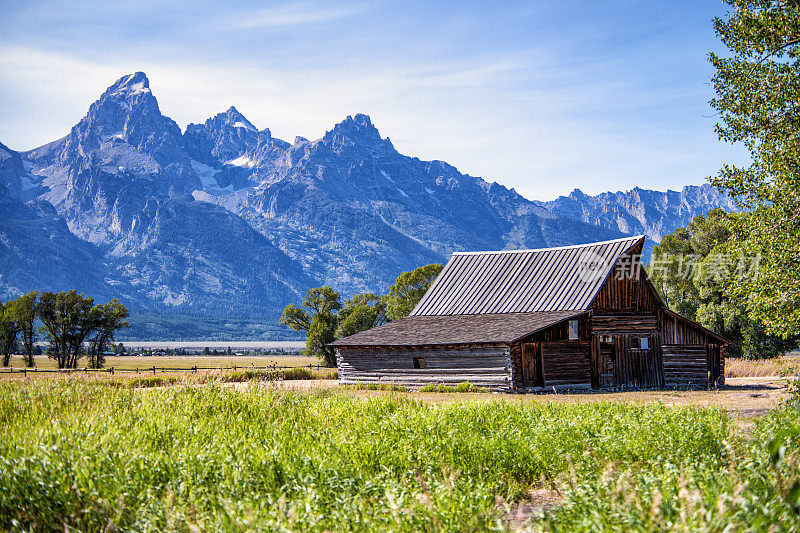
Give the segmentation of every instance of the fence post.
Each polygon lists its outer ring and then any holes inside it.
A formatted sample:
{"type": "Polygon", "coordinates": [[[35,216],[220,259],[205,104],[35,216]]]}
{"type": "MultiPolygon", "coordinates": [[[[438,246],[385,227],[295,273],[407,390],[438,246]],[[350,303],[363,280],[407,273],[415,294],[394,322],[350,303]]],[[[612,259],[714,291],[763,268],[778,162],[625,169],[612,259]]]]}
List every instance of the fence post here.
{"type": "Polygon", "coordinates": [[[155,364],[152,368],[154,376],[156,373],[156,369],[155,364]]]}

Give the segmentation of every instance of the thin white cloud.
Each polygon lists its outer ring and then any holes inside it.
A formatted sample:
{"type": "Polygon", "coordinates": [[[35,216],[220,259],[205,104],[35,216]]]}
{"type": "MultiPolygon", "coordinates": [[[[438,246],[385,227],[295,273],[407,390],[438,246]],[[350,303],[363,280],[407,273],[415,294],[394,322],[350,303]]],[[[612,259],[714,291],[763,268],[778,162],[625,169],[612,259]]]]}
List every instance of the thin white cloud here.
{"type": "Polygon", "coordinates": [[[303,2],[283,5],[237,14],[230,26],[243,29],[284,27],[332,21],[352,16],[365,10],[365,5],[354,5],[331,7],[325,4],[309,3],[303,2]]]}
{"type": "Polygon", "coordinates": [[[95,62],[60,53],[21,47],[0,47],[0,140],[16,149],[31,148],[63,136],[107,86],[124,74],[138,70],[146,71],[162,111],[184,127],[189,122],[200,122],[233,104],[259,128],[269,127],[275,136],[291,141],[296,134],[316,139],[347,115],[368,112],[383,136],[390,136],[399,152],[422,158],[449,161],[463,172],[497,181],[533,199],[548,199],[578,187],[589,193],[641,185],[659,188],[702,182],[706,175],[713,173],[722,161],[709,120],[708,133],[659,131],[657,125],[637,124],[592,116],[591,110],[602,108],[627,91],[631,100],[642,96],[617,81],[601,84],[594,78],[565,87],[549,83],[547,66],[523,57],[487,57],[365,68],[295,69],[266,69],[227,63],[148,62],[143,64],[119,58],[108,62],[95,62]]]}

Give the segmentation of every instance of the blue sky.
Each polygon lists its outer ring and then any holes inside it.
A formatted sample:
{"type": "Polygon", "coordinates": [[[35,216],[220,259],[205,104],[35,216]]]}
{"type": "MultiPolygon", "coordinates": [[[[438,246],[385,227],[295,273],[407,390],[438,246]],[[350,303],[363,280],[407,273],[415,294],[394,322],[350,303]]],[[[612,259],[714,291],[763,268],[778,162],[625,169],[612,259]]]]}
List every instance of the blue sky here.
{"type": "Polygon", "coordinates": [[[504,184],[533,199],[550,199],[578,187],[589,193],[640,187],[662,189],[702,183],[724,163],[742,161],[743,153],[716,140],[714,115],[707,103],[713,94],[707,52],[720,49],[711,26],[713,17],[726,11],[720,1],[494,2],[163,2],[31,2],[2,0],[0,26],[0,142],[22,151],[62,137],[106,87],[126,72],[146,71],[162,111],[184,127],[235,105],[255,125],[291,142],[297,134],[314,140],[348,115],[367,112],[384,137],[389,135],[399,152],[425,159],[443,159],[465,172],[504,184]]]}

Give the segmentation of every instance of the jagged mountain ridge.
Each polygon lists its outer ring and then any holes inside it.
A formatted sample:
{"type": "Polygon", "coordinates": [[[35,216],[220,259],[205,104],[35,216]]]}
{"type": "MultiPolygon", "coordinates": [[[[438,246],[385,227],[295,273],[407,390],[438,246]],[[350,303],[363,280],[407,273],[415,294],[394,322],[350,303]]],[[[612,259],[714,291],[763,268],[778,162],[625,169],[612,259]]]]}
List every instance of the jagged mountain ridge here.
{"type": "Polygon", "coordinates": [[[587,195],[579,189],[575,189],[567,196],[562,196],[550,202],[538,202],[542,206],[555,213],[581,220],[585,222],[616,230],[629,234],[645,234],[651,240],[657,243],[677,228],[685,226],[695,217],[707,213],[711,208],[720,207],[728,211],[736,210],[733,198],[708,184],[684,186],[680,191],[668,190],[664,192],[644,189],[637,187],[629,191],[607,192],[593,196],[587,195]]]}
{"type": "MultiPolygon", "coordinates": [[[[99,285],[85,290],[117,294],[131,305],[157,309],[163,306],[224,312],[236,309],[273,310],[297,299],[308,286],[325,283],[349,294],[366,290],[383,291],[401,271],[444,259],[453,251],[554,246],[621,237],[623,227],[591,219],[590,215],[564,214],[561,206],[532,202],[501,185],[464,174],[442,161],[424,161],[397,153],[389,138],[383,138],[366,115],[348,117],[315,142],[298,136],[292,144],[273,137],[268,129],[258,129],[234,107],[199,124],[189,124],[184,132],[161,111],[143,72],[121,77],[91,105],[87,114],[64,138],[27,152],[5,157],[0,149],[0,171],[5,197],[19,205],[52,206],[44,219],[58,220],[91,256],[80,268],[98,273],[99,285]]],[[[8,276],[4,268],[0,297],[47,286],[53,280],[8,276]]],[[[14,217],[5,217],[2,232],[14,217]]]]}

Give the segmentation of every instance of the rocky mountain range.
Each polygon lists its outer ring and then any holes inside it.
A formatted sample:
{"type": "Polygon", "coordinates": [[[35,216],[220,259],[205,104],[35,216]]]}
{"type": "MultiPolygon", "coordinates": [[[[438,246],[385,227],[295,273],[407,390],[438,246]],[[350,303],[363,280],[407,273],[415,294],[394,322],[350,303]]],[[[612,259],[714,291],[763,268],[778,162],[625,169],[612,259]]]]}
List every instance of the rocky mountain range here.
{"type": "Polygon", "coordinates": [[[681,191],[657,191],[642,189],[638,187],[626,192],[608,192],[593,196],[587,195],[578,189],[573,190],[568,196],[562,196],[550,202],[536,202],[551,212],[580,220],[584,222],[619,231],[626,234],[646,234],[651,242],[657,243],[677,228],[685,226],[695,217],[715,207],[721,207],[729,212],[735,209],[734,199],[708,184],[700,186],[684,186],[681,191]]]}
{"type": "Polygon", "coordinates": [[[399,273],[427,263],[444,261],[453,251],[545,247],[610,239],[633,233],[645,233],[655,240],[714,206],[733,207],[725,195],[707,186],[685,188],[680,192],[634,191],[588,196],[577,190],[552,202],[531,202],[511,189],[464,174],[443,161],[424,161],[398,153],[389,138],[382,137],[366,114],[348,117],[314,142],[298,136],[292,143],[273,137],[268,129],[259,129],[233,107],[183,131],[173,120],[162,114],[143,72],[124,76],[107,89],[65,137],[24,153],[0,147],[0,299],[34,289],[77,288],[96,297],[118,297],[133,308],[226,314],[273,314],[313,285],[329,284],[347,295],[365,290],[383,292],[399,273]]]}

